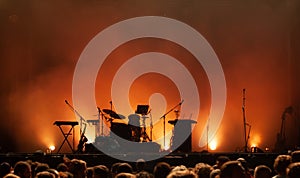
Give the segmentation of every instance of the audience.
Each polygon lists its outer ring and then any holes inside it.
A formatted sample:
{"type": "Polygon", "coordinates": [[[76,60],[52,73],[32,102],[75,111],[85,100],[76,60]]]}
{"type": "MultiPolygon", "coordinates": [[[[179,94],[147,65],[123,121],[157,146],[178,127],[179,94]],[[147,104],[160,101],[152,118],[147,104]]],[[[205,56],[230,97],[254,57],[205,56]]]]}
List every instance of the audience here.
{"type": "MultiPolygon", "coordinates": [[[[199,161],[194,167],[186,167],[188,166],[180,163],[171,165],[166,162],[156,162],[151,169],[144,159],[138,159],[135,164],[124,162],[115,163],[109,166],[105,165],[95,165],[88,167],[86,161],[79,159],[71,159],[66,158],[60,163],[54,168],[45,163],[39,162],[32,162],[31,160],[23,161],[18,161],[11,166],[8,162],[3,161],[0,165],[0,178],[247,178],[251,177],[256,178],[300,178],[300,163],[298,159],[299,153],[297,150],[289,155],[279,155],[274,159],[272,167],[262,164],[258,160],[257,165],[249,164],[248,163],[245,158],[231,159],[226,156],[220,156],[215,159],[215,165],[211,165],[207,163],[199,161]],[[134,171],[131,165],[135,165],[134,171]]],[[[251,160],[252,164],[255,157],[247,157],[247,160],[251,160]]]]}

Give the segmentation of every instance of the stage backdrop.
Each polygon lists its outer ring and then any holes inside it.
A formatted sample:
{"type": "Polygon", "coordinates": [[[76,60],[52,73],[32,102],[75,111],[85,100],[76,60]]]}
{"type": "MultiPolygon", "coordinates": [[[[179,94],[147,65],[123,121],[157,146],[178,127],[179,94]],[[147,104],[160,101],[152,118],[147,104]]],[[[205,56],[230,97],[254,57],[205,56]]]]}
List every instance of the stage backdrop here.
{"type": "MultiPolygon", "coordinates": [[[[41,1],[1,0],[0,5],[0,15],[1,101],[1,140],[0,144],[2,152],[33,152],[37,150],[45,150],[52,144],[58,148],[63,139],[58,127],[52,124],[56,121],[79,121],[78,114],[86,120],[97,120],[98,108],[112,110],[119,114],[123,115],[125,119],[115,119],[113,122],[128,123],[128,115],[133,114],[138,104],[149,105],[151,110],[146,119],[147,134],[164,149],[170,148],[173,126],[167,122],[176,119],[176,110],[179,114],[178,119],[194,120],[192,135],[192,151],[207,150],[207,145],[215,146],[216,151],[241,151],[245,145],[245,125],[246,134],[250,133],[248,146],[257,146],[263,149],[275,150],[276,136],[280,131],[283,120],[285,126],[282,133],[286,135],[287,147],[292,148],[299,145],[299,110],[300,104],[299,85],[300,56],[299,51],[300,41],[299,4],[296,0],[254,1],[222,0],[189,0],[185,1],[173,0],[160,1],[116,0],[47,0],[41,1]],[[163,117],[165,113],[165,136],[163,117]],[[292,109],[285,112],[290,105],[292,109]]],[[[86,135],[91,143],[96,136],[109,134],[109,122],[104,119],[97,131],[91,123],[87,124],[86,135]]],[[[75,126],[75,146],[78,142],[80,126],[75,126]]],[[[64,147],[62,151],[69,152],[68,147],[64,147]]]]}

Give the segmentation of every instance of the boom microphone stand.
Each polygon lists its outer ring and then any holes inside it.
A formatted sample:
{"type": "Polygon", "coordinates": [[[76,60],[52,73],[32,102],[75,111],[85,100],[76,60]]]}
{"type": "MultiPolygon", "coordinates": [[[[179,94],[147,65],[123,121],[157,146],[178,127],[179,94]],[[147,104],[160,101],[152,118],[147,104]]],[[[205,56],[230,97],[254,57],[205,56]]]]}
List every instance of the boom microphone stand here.
{"type": "Polygon", "coordinates": [[[77,111],[72,105],[71,106],[67,100],[65,100],[65,102],[71,109],[80,119],[80,136],[82,133],[82,126],[84,122],[85,126],[87,122],[86,121],[77,111]]]}
{"type": "Polygon", "coordinates": [[[173,111],[176,107],[181,106],[184,101],[183,99],[180,103],[175,106],[161,117],[159,118],[162,119],[163,117],[163,136],[164,140],[163,138],[164,149],[165,147],[165,121],[166,115],[173,111]]]}

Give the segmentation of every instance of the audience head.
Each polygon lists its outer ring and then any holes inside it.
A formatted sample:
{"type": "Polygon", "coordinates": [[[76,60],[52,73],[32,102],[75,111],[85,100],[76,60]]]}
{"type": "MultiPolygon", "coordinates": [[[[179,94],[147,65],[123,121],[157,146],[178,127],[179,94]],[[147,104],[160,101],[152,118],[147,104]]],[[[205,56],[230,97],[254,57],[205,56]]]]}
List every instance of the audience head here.
{"type": "Polygon", "coordinates": [[[1,162],[0,169],[0,177],[3,177],[11,172],[11,165],[7,162],[3,162],[2,164],[1,162]]]}
{"type": "Polygon", "coordinates": [[[228,161],[226,162],[222,165],[220,174],[220,178],[245,178],[245,171],[243,167],[239,161],[228,161]]]}
{"type": "Polygon", "coordinates": [[[151,178],[154,176],[152,175],[148,172],[144,171],[141,171],[137,173],[136,176],[138,178],[151,178]]]}
{"type": "Polygon", "coordinates": [[[117,173],[133,173],[133,170],[131,165],[127,163],[120,163],[117,168],[117,173]]]}
{"type": "Polygon", "coordinates": [[[74,178],[85,178],[86,174],[86,168],[87,170],[86,162],[82,160],[76,159],[72,159],[69,165],[69,170],[73,175],[74,178]]]}
{"type": "Polygon", "coordinates": [[[198,176],[192,171],[188,169],[175,169],[174,171],[173,169],[167,177],[168,178],[197,178],[198,176]]]}
{"type": "Polygon", "coordinates": [[[51,173],[56,177],[54,178],[59,178],[60,176],[59,177],[59,173],[56,169],[50,168],[46,170],[51,173]]]}
{"type": "Polygon", "coordinates": [[[136,166],[137,172],[143,171],[145,169],[146,163],[144,159],[138,159],[136,162],[136,166]]]}
{"type": "Polygon", "coordinates": [[[133,174],[131,173],[127,173],[123,172],[118,174],[114,177],[117,178],[135,178],[137,177],[133,174]]]}
{"type": "Polygon", "coordinates": [[[55,175],[47,171],[40,171],[42,172],[38,172],[35,177],[36,178],[55,178],[55,175]]]}
{"type": "Polygon", "coordinates": [[[86,170],[86,178],[93,178],[94,176],[94,167],[88,167],[86,170]]]}
{"type": "Polygon", "coordinates": [[[219,177],[221,170],[219,169],[216,169],[212,170],[210,174],[210,178],[215,178],[219,177]]]}
{"type": "Polygon", "coordinates": [[[59,163],[57,166],[56,170],[59,172],[64,172],[68,171],[68,166],[64,163],[59,163]]]}
{"type": "Polygon", "coordinates": [[[210,174],[213,169],[213,167],[208,164],[204,163],[199,163],[195,165],[195,170],[194,168],[195,173],[199,176],[197,177],[204,178],[209,178],[210,176],[210,174]]]}
{"type": "Polygon", "coordinates": [[[272,171],[268,166],[264,165],[258,165],[260,166],[256,166],[254,170],[254,178],[272,178],[272,171]]]}
{"type": "Polygon", "coordinates": [[[20,177],[12,173],[9,173],[7,174],[2,178],[20,178],[20,177]]]}
{"type": "Polygon", "coordinates": [[[118,173],[118,166],[122,163],[118,162],[116,163],[115,163],[111,166],[110,171],[112,175],[112,177],[115,177],[118,173]]]}
{"type": "Polygon", "coordinates": [[[171,171],[171,167],[168,163],[164,162],[160,162],[156,164],[153,170],[154,177],[157,178],[163,178],[167,177],[167,176],[170,172],[171,171]]]}
{"type": "Polygon", "coordinates": [[[299,178],[300,176],[300,162],[294,162],[296,163],[292,163],[288,166],[287,171],[287,177],[290,178],[299,178]]]}
{"type": "Polygon", "coordinates": [[[293,162],[300,162],[300,150],[296,150],[298,151],[294,151],[291,153],[292,161],[293,162]]]}
{"type": "Polygon", "coordinates": [[[289,165],[292,161],[291,160],[291,156],[289,155],[278,155],[275,160],[273,166],[274,170],[276,171],[278,175],[286,175],[286,170],[289,165]]]}
{"type": "Polygon", "coordinates": [[[29,163],[25,161],[20,161],[16,163],[14,167],[14,174],[20,177],[21,178],[31,178],[31,167],[29,163]]]}
{"type": "Polygon", "coordinates": [[[48,164],[42,163],[38,163],[35,168],[34,171],[34,175],[38,174],[37,173],[45,171],[50,168],[48,164]]]}
{"type": "Polygon", "coordinates": [[[215,168],[213,169],[220,169],[223,164],[228,161],[230,161],[229,157],[225,156],[219,156],[218,158],[217,156],[216,163],[213,167],[215,168]]]}
{"type": "Polygon", "coordinates": [[[94,166],[94,178],[106,178],[110,177],[110,172],[108,168],[104,165],[96,165],[98,166],[94,166]]]}

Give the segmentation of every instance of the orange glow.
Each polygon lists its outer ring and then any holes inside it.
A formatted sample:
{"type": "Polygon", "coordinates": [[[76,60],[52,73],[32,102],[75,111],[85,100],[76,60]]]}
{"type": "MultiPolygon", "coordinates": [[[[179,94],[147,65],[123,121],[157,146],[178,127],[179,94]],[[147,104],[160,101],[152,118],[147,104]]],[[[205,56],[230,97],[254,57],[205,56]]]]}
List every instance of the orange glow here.
{"type": "Polygon", "coordinates": [[[215,140],[212,140],[209,144],[209,149],[213,151],[217,149],[217,144],[218,146],[217,141],[218,140],[213,139],[215,140]]]}
{"type": "MultiPolygon", "coordinates": [[[[230,3],[230,6],[226,6],[198,1],[193,1],[193,5],[177,0],[171,3],[160,3],[156,1],[132,1],[106,1],[102,3],[79,1],[71,6],[66,2],[61,6],[59,1],[44,2],[31,0],[30,4],[34,8],[16,8],[13,0],[2,2],[6,13],[0,13],[1,23],[1,50],[0,56],[2,69],[1,112],[2,125],[1,129],[4,140],[1,144],[1,148],[7,146],[11,151],[30,152],[53,145],[58,149],[63,140],[63,136],[58,127],[53,125],[54,121],[78,121],[75,113],[65,103],[66,98],[72,105],[72,83],[76,64],[86,46],[96,34],[111,25],[127,18],[152,14],[161,15],[179,20],[195,28],[195,32],[200,32],[212,46],[220,60],[226,80],[227,90],[227,103],[220,127],[216,135],[209,135],[210,150],[233,151],[244,146],[242,108],[242,89],[246,87],[246,121],[252,126],[248,146],[264,147],[268,146],[270,151],[276,140],[276,133],[280,131],[281,115],[285,107],[293,105],[299,113],[300,87],[298,76],[300,66],[299,53],[296,45],[299,41],[299,23],[292,23],[298,18],[293,11],[299,6],[288,6],[277,1],[259,2],[254,6],[241,3],[230,3]],[[114,7],[121,7],[121,12],[114,7]],[[274,11],[274,7],[280,9],[274,11]]],[[[200,147],[198,143],[205,130],[204,126],[208,119],[212,108],[212,98],[216,93],[211,93],[211,84],[203,67],[187,49],[172,41],[156,38],[147,37],[132,40],[121,45],[108,55],[99,70],[95,85],[95,103],[102,109],[111,109],[109,103],[112,99],[112,82],[116,73],[124,63],[136,55],[148,52],[159,52],[172,56],[185,66],[193,77],[197,86],[201,103],[197,120],[192,135],[192,151],[200,151],[207,148],[200,147]]],[[[133,114],[138,104],[149,104],[153,110],[153,141],[158,143],[165,150],[170,148],[173,126],[167,122],[176,118],[172,111],[166,118],[166,132],[165,145],[163,145],[163,121],[160,117],[181,100],[177,85],[167,77],[157,73],[148,73],[139,77],[132,83],[128,98],[133,114]],[[165,96],[160,101],[151,103],[151,98],[155,92],[165,96]]],[[[293,132],[298,130],[300,126],[295,124],[296,118],[287,118],[286,123],[286,136],[290,139],[289,144],[295,141],[299,143],[293,132]]],[[[84,108],[74,108],[87,120],[97,119],[97,110],[95,106],[95,113],[88,115],[84,108]]],[[[89,143],[95,142],[95,126],[88,125],[86,131],[89,143]]],[[[76,125],[74,135],[76,148],[80,136],[79,125],[76,125]]],[[[109,122],[104,121],[104,136],[110,136],[109,122]]],[[[122,79],[126,80],[135,71],[129,71],[122,79]]],[[[61,152],[71,152],[66,143],[61,152]]],[[[180,118],[187,118],[192,113],[183,113],[180,118]]],[[[128,118],[114,122],[128,122],[128,118]]],[[[122,38],[122,32],[113,38],[122,38]]],[[[129,113],[117,112],[127,117],[129,113]]],[[[201,46],[193,46],[201,52],[201,46]]],[[[150,127],[146,132],[150,137],[150,127]]],[[[149,126],[150,118],[145,122],[149,126]]],[[[120,103],[127,103],[122,98],[120,103]]],[[[211,132],[212,124],[207,131],[211,132]]],[[[116,109],[113,102],[112,110],[116,109]]],[[[72,145],[72,135],[69,139],[72,145]]],[[[122,84],[117,86],[122,89],[122,84]]]]}
{"type": "Polygon", "coordinates": [[[252,147],[259,147],[259,146],[261,143],[261,139],[260,135],[256,134],[255,134],[251,137],[253,137],[250,141],[251,148],[252,147]]]}

